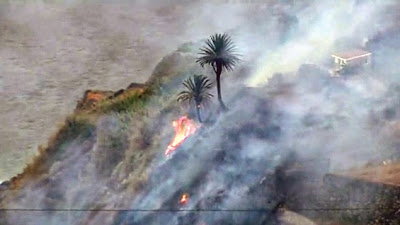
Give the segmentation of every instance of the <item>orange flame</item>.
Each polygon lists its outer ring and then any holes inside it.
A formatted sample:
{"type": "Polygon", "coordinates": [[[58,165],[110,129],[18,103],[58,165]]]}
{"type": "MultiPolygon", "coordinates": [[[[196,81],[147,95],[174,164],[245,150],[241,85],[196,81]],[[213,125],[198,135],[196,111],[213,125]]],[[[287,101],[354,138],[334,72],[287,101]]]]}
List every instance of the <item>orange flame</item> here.
{"type": "Polygon", "coordinates": [[[186,204],[189,199],[189,198],[188,194],[184,193],[184,195],[183,193],[180,199],[180,204],[186,204]]]}
{"type": "Polygon", "coordinates": [[[193,120],[189,119],[187,116],[183,116],[178,119],[179,120],[173,121],[172,126],[174,127],[175,133],[175,134],[171,142],[168,146],[165,152],[166,157],[167,156],[178,148],[183,142],[183,141],[191,135],[195,133],[198,127],[193,120]]]}

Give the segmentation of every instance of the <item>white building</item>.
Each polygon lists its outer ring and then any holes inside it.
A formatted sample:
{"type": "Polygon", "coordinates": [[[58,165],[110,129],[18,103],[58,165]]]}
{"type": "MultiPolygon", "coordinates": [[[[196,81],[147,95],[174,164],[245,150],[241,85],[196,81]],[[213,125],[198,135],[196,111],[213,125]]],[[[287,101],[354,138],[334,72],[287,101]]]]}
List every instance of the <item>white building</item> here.
{"type": "Polygon", "coordinates": [[[332,54],[333,59],[334,57],[335,67],[335,71],[339,71],[346,67],[354,68],[357,67],[370,66],[371,64],[371,59],[372,53],[369,52],[364,50],[358,49],[354,49],[356,50],[347,51],[334,54],[332,54]]]}

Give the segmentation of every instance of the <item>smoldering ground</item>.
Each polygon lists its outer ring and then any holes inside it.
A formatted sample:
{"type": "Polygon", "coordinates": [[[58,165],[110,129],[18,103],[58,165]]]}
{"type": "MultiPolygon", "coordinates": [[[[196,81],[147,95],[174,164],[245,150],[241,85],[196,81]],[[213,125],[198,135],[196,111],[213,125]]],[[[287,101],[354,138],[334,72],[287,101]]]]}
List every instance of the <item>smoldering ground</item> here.
{"type": "MultiPolygon", "coordinates": [[[[255,88],[243,87],[233,74],[226,77],[223,84],[224,97],[230,109],[227,113],[218,115],[213,123],[205,125],[184,143],[169,160],[165,159],[163,152],[172,135],[172,128],[169,122],[177,116],[179,111],[153,112],[148,118],[134,117],[127,129],[129,147],[123,147],[126,143],[125,136],[118,133],[125,124],[116,121],[116,115],[105,117],[97,127],[97,132],[63,144],[66,149],[47,175],[52,179],[48,184],[60,184],[56,187],[47,188],[43,180],[34,180],[20,190],[17,199],[9,196],[5,205],[22,208],[27,206],[44,208],[49,206],[84,209],[121,209],[121,212],[39,212],[40,216],[34,213],[6,212],[5,217],[9,224],[49,224],[53,222],[59,224],[189,224],[271,224],[278,222],[275,216],[276,207],[288,200],[287,193],[281,190],[280,171],[291,168],[297,161],[313,170],[322,174],[378,162],[387,157],[398,158],[394,149],[396,142],[391,130],[386,129],[398,118],[398,108],[393,103],[399,94],[393,83],[387,83],[384,76],[367,73],[345,78],[332,78],[325,69],[314,65],[300,67],[305,57],[312,51],[334,49],[335,41],[322,46],[310,47],[314,37],[324,33],[324,28],[335,21],[331,16],[349,13],[347,7],[331,8],[329,3],[304,4],[295,11],[289,11],[291,16],[295,16],[301,35],[288,34],[286,41],[279,43],[282,33],[277,32],[274,24],[276,17],[272,16],[270,21],[261,21],[263,30],[252,30],[253,25],[246,26],[242,25],[242,29],[250,31],[241,36],[241,28],[232,31],[238,42],[238,49],[243,49],[243,66],[236,71],[249,73],[241,76],[262,82],[269,79],[268,84],[255,88]],[[279,59],[286,63],[262,73],[264,66],[263,50],[272,52],[282,52],[275,57],[268,53],[266,59],[274,59],[268,65],[279,59]],[[316,25],[308,31],[304,24],[312,18],[320,18],[323,25],[316,25]],[[184,205],[179,205],[179,198],[184,193],[189,193],[189,202],[184,205]],[[274,72],[284,71],[288,65],[295,72],[271,77],[274,72]],[[147,135],[147,146],[141,149],[137,146],[137,140],[142,138],[147,135]],[[263,40],[276,40],[270,44],[253,46],[248,43],[263,43],[263,40]],[[116,159],[104,171],[102,165],[112,158],[116,159]],[[117,149],[127,150],[123,153],[112,154],[117,149]],[[307,49],[292,53],[290,49],[307,49]],[[108,145],[109,140],[121,146],[108,145]],[[330,163],[317,163],[328,158],[330,163]],[[317,15],[308,15],[313,9],[317,15]],[[180,209],[196,210],[175,212],[180,209]]],[[[349,17],[355,21],[343,35],[338,26],[332,40],[337,40],[344,35],[352,36],[370,21],[369,15],[378,15],[387,4],[369,3],[361,6],[349,5],[354,7],[367,8],[367,14],[356,14],[363,17],[349,17]]],[[[379,50],[387,49],[387,40],[375,43],[379,50]]],[[[318,52],[312,57],[317,61],[323,61],[323,53],[318,52]]],[[[385,61],[381,60],[376,63],[380,68],[384,67],[385,61]]],[[[360,32],[359,37],[368,34],[360,32]]]]}

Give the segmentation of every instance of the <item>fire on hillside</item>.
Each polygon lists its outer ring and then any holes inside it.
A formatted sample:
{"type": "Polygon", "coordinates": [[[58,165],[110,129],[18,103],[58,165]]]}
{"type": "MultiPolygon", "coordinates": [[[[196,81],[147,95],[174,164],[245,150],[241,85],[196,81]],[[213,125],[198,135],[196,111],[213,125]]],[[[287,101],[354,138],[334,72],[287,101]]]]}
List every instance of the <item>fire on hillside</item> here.
{"type": "Polygon", "coordinates": [[[171,142],[168,146],[165,152],[165,154],[167,157],[179,147],[186,139],[187,138],[196,132],[196,131],[200,126],[196,124],[193,120],[189,119],[187,116],[183,116],[179,118],[179,119],[172,122],[172,126],[174,127],[175,133],[175,134],[171,142]]]}
{"type": "Polygon", "coordinates": [[[181,205],[183,205],[187,203],[189,198],[188,194],[186,193],[182,194],[182,195],[179,202],[180,202],[181,205]]]}

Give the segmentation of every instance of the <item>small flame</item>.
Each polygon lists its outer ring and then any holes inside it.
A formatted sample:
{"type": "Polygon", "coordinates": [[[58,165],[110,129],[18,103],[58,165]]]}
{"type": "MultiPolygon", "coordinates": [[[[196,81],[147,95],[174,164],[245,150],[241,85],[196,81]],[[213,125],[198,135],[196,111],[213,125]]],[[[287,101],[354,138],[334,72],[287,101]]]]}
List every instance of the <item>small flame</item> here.
{"type": "Polygon", "coordinates": [[[180,204],[186,204],[189,198],[188,194],[184,193],[184,195],[183,193],[180,199],[180,204]]]}
{"type": "Polygon", "coordinates": [[[167,156],[174,151],[182,144],[184,140],[190,136],[195,133],[198,127],[193,120],[190,119],[186,116],[182,116],[177,120],[172,122],[172,123],[173,128],[174,126],[175,134],[171,142],[168,146],[165,152],[166,157],[167,156]]]}
{"type": "Polygon", "coordinates": [[[387,165],[386,161],[383,161],[383,165],[386,166],[387,165]]]}

